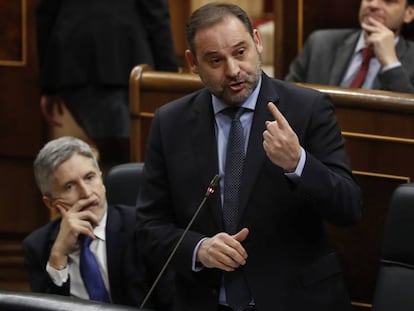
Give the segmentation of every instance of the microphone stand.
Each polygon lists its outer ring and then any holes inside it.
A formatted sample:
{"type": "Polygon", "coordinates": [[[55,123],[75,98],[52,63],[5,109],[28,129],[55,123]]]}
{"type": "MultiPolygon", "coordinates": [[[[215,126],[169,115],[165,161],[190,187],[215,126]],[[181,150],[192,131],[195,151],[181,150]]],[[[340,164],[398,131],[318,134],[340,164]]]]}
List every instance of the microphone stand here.
{"type": "Polygon", "coordinates": [[[155,288],[167,267],[170,262],[175,254],[178,248],[181,244],[185,236],[198,215],[201,209],[205,204],[206,201],[211,194],[214,193],[217,186],[221,178],[220,176],[216,174],[213,179],[212,179],[202,200],[193,216],[189,222],[187,226],[177,242],[158,275],[144,299],[140,307],[140,309],[144,307],[155,288]]]}

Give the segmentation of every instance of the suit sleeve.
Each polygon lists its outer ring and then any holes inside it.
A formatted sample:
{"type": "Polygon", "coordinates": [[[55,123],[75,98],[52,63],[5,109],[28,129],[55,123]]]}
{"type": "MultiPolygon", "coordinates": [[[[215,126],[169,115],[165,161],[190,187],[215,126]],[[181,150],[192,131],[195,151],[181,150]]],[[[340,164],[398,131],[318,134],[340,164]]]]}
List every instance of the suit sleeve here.
{"type": "Polygon", "coordinates": [[[311,203],[314,209],[326,220],[331,223],[338,225],[354,225],[361,217],[361,209],[362,203],[360,189],[353,176],[349,159],[346,153],[344,143],[340,128],[335,115],[332,102],[326,94],[319,94],[315,99],[312,108],[308,132],[301,142],[307,153],[307,158],[299,185],[299,188],[311,203]]]}
{"type": "Polygon", "coordinates": [[[384,90],[397,92],[410,93],[414,93],[414,81],[410,81],[410,79],[406,71],[402,66],[397,67],[379,74],[379,78],[382,83],[380,84],[384,86],[384,90]]]}
{"type": "Polygon", "coordinates": [[[70,284],[69,280],[60,287],[56,286],[53,282],[46,270],[46,266],[50,251],[45,243],[43,243],[37,233],[35,237],[33,234],[27,237],[23,242],[24,258],[26,266],[29,271],[29,278],[31,290],[34,292],[45,293],[49,293],[68,296],[70,291],[69,288],[70,284]]]}

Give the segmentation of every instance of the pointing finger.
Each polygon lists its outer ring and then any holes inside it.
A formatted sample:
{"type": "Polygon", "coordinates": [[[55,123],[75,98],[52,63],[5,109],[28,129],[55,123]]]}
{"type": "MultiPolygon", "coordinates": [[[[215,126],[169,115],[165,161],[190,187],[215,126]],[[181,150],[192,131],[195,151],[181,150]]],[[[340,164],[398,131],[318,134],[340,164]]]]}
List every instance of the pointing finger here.
{"type": "Polygon", "coordinates": [[[270,112],[274,118],[280,128],[286,127],[285,126],[287,122],[283,115],[281,114],[279,110],[273,102],[269,102],[268,104],[268,108],[270,112]]]}

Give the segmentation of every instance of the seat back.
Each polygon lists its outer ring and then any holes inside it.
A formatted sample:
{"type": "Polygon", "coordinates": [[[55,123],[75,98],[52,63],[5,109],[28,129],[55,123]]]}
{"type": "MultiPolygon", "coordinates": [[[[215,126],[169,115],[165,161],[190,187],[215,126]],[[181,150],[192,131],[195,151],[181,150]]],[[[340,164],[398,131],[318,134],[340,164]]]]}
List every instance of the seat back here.
{"type": "Polygon", "coordinates": [[[105,181],[106,189],[106,193],[108,204],[113,205],[119,204],[124,205],[135,206],[138,194],[140,184],[141,184],[144,163],[140,162],[132,162],[130,163],[120,164],[113,167],[109,170],[106,176],[105,181]]]}
{"type": "Polygon", "coordinates": [[[399,185],[393,193],[390,204],[384,229],[382,256],[376,286],[373,303],[373,311],[396,311],[414,310],[414,209],[414,183],[399,185]]]}
{"type": "Polygon", "coordinates": [[[131,307],[113,304],[107,304],[65,296],[41,293],[23,292],[0,290],[0,310],[5,311],[75,311],[79,310],[86,311],[132,311],[145,310],[131,307]]]}

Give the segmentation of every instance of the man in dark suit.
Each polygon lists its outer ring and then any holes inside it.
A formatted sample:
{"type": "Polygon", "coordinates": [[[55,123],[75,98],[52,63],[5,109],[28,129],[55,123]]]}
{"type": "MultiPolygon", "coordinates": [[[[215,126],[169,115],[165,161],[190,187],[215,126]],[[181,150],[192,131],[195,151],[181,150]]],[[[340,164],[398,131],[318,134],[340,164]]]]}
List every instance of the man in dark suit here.
{"type": "Polygon", "coordinates": [[[259,33],[252,26],[245,12],[235,5],[211,3],[201,7],[192,14],[187,25],[187,40],[189,47],[186,57],[192,71],[200,76],[206,88],[165,105],[156,111],[151,127],[145,160],[143,184],[137,201],[138,237],[141,246],[154,260],[163,261],[169,256],[198,207],[209,182],[217,173],[223,176],[217,191],[211,195],[184,237],[171,262],[176,274],[176,310],[206,311],[229,310],[291,311],[314,310],[322,311],[351,310],[351,305],[341,273],[340,263],[324,232],[324,222],[340,225],[351,225],[359,220],[361,212],[361,197],[360,190],[353,177],[341,134],[330,99],[322,93],[269,78],[261,69],[260,58],[263,48],[259,33]],[[236,187],[236,179],[226,182],[227,168],[236,158],[231,156],[226,161],[227,145],[233,126],[226,110],[233,107],[245,109],[240,118],[245,141],[240,188],[236,187]],[[238,209],[231,218],[237,222],[236,231],[228,230],[226,198],[230,189],[238,188],[238,209]],[[243,307],[231,307],[240,302],[227,282],[233,276],[237,276],[243,307]]]}
{"type": "MultiPolygon", "coordinates": [[[[39,153],[34,163],[35,178],[47,207],[61,216],[31,233],[23,242],[26,263],[30,271],[30,282],[32,290],[36,292],[50,293],[88,299],[92,295],[82,279],[79,241],[87,236],[93,240],[89,246],[98,263],[100,274],[104,282],[106,292],[109,296],[109,302],[126,305],[139,306],[147,292],[149,282],[141,253],[134,251],[135,208],[130,206],[107,206],[102,175],[93,152],[89,145],[79,139],[71,137],[63,137],[51,141],[45,145],[39,153]]],[[[161,311],[169,306],[160,306],[161,311]]]]}
{"type": "Polygon", "coordinates": [[[374,57],[369,60],[369,69],[364,82],[360,87],[368,89],[376,89],[410,93],[414,93],[414,43],[404,38],[401,33],[404,24],[412,23],[414,16],[414,0],[381,1],[361,0],[359,12],[359,20],[362,29],[336,29],[316,31],[309,36],[302,51],[291,64],[285,80],[289,81],[333,85],[347,87],[351,86],[352,81],[355,76],[362,61],[362,49],[367,46],[373,53],[374,57]]]}
{"type": "Polygon", "coordinates": [[[96,145],[100,153],[100,164],[126,162],[129,158],[129,137],[130,125],[128,105],[128,84],[130,72],[135,65],[145,63],[157,70],[177,71],[177,64],[171,31],[169,10],[167,0],[124,0],[120,1],[106,0],[39,0],[36,9],[37,38],[40,64],[41,108],[46,120],[52,125],[61,125],[53,113],[55,107],[62,108],[63,102],[74,119],[96,145]]]}

